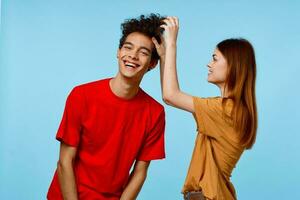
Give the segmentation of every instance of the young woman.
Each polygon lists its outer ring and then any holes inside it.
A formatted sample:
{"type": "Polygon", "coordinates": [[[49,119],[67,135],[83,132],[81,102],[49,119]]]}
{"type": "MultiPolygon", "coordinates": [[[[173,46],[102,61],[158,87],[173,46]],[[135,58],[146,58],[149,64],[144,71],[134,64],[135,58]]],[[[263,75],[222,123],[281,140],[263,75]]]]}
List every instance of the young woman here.
{"type": "Polygon", "coordinates": [[[154,38],[153,41],[161,58],[161,76],[163,100],[169,105],[193,113],[197,125],[198,131],[195,146],[187,176],[182,190],[185,199],[194,199],[227,200],[236,199],[235,191],[230,179],[232,171],[244,150],[252,147],[255,141],[257,126],[257,114],[255,92],[256,64],[253,46],[246,39],[228,39],[221,42],[217,45],[212,57],[212,61],[207,65],[208,69],[208,82],[212,83],[219,87],[221,95],[220,97],[201,98],[192,96],[185,93],[180,90],[177,77],[176,66],[176,44],[178,29],[178,19],[175,17],[169,17],[164,20],[165,24],[160,27],[164,29],[161,45],[154,38]]]}

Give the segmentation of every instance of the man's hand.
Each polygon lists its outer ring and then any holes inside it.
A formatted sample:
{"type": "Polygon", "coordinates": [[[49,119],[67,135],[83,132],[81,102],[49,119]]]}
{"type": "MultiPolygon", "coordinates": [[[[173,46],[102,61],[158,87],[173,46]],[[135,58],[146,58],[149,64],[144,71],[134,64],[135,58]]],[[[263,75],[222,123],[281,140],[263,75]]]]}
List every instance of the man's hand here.
{"type": "Polygon", "coordinates": [[[150,161],[146,162],[147,161],[136,161],[134,168],[130,176],[130,179],[126,187],[123,192],[121,197],[120,200],[135,200],[137,197],[142,187],[147,175],[147,171],[150,163],[150,161]]]}

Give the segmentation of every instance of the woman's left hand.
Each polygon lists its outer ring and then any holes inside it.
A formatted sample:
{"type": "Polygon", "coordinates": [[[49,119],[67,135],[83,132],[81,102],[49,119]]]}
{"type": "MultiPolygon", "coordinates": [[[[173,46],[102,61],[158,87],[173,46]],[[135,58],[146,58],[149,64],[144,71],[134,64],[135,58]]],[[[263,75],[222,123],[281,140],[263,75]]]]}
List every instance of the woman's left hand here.
{"type": "Polygon", "coordinates": [[[166,47],[170,45],[176,45],[177,38],[179,26],[179,21],[177,17],[167,17],[167,18],[163,20],[165,24],[161,25],[160,27],[164,29],[163,35],[163,42],[164,42],[166,47]]]}
{"type": "Polygon", "coordinates": [[[176,45],[177,38],[179,26],[179,21],[177,17],[168,17],[162,21],[165,23],[159,27],[164,28],[164,31],[161,37],[161,43],[160,45],[154,37],[153,36],[152,40],[157,50],[158,54],[161,58],[165,56],[166,47],[167,48],[173,45],[177,46],[176,45]]]}

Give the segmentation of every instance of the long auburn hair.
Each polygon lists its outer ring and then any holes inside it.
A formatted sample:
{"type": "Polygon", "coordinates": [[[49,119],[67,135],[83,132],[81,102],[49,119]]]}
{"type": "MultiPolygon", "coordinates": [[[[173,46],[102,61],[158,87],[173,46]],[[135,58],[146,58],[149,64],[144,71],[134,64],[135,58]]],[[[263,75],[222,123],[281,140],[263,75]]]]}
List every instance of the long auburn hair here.
{"type": "Polygon", "coordinates": [[[228,67],[227,73],[227,77],[225,83],[225,87],[228,92],[228,98],[232,99],[234,103],[232,108],[231,117],[234,126],[237,132],[239,133],[241,145],[243,145],[246,149],[250,149],[255,142],[257,129],[257,111],[255,90],[256,74],[256,65],[254,49],[250,42],[242,38],[236,39],[227,39],[219,43],[217,46],[218,49],[226,59],[228,67]]]}

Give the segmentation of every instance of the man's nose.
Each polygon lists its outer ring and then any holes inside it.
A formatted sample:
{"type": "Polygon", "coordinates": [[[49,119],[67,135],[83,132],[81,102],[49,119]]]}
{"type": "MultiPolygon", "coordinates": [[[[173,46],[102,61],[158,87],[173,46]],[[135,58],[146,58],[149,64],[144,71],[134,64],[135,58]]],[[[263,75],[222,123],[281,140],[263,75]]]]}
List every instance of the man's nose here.
{"type": "Polygon", "coordinates": [[[130,52],[129,57],[135,60],[138,58],[137,53],[139,52],[135,51],[131,51],[133,52],[130,52]]]}

